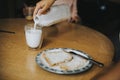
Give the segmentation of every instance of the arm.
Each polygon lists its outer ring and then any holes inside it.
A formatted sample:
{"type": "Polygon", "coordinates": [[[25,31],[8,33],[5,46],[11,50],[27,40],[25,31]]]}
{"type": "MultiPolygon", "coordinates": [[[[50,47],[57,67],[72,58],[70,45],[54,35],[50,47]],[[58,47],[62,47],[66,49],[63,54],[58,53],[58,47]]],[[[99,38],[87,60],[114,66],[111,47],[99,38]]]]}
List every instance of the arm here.
{"type": "Polygon", "coordinates": [[[72,8],[71,11],[72,9],[71,18],[72,21],[70,22],[80,22],[80,17],[78,15],[77,4],[77,0],[73,0],[72,8]]]}
{"type": "Polygon", "coordinates": [[[72,14],[77,15],[77,0],[73,0],[73,5],[72,10],[72,14]]]}

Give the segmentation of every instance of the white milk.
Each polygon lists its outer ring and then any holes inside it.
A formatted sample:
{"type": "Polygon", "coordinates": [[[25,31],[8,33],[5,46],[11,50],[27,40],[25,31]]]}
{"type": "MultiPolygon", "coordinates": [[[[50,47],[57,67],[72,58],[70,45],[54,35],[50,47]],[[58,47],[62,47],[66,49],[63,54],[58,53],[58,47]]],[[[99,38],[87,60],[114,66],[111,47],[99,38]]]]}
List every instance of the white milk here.
{"type": "Polygon", "coordinates": [[[25,33],[26,37],[27,45],[32,48],[36,48],[40,46],[38,45],[41,45],[42,35],[42,30],[41,29],[37,29],[31,28],[33,29],[26,30],[25,33]]]}
{"type": "Polygon", "coordinates": [[[34,29],[36,29],[37,25],[36,21],[35,23],[34,21],[34,29]]]}
{"type": "Polygon", "coordinates": [[[38,24],[38,25],[42,27],[43,25],[43,27],[47,26],[45,27],[50,26],[56,24],[60,22],[65,21],[69,19],[71,15],[70,9],[68,5],[57,5],[53,6],[49,9],[51,10],[47,12],[47,13],[43,15],[39,15],[37,14],[34,18],[34,22],[38,24]]]}

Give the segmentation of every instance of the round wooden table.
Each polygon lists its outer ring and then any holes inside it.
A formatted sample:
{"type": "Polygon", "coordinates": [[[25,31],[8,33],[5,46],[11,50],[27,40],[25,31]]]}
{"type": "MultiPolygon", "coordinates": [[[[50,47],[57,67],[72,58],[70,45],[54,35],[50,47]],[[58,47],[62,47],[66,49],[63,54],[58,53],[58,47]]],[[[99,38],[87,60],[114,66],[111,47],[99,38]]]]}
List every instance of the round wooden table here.
{"type": "Polygon", "coordinates": [[[113,45],[109,39],[105,36],[99,32],[96,31],[86,26],[75,24],[65,22],[49,27],[47,27],[43,28],[44,35],[44,39],[43,44],[41,49],[33,50],[28,48],[28,47],[26,44],[24,32],[24,25],[28,23],[30,23],[33,21],[27,21],[24,19],[1,19],[0,22],[0,29],[4,30],[13,31],[15,32],[15,34],[0,32],[0,80],[89,80],[98,73],[102,70],[107,67],[111,64],[114,53],[114,49],[113,45]],[[90,55],[92,58],[103,63],[104,63],[105,67],[103,68],[99,68],[99,67],[95,65],[88,71],[84,73],[69,75],[61,75],[49,72],[45,70],[44,70],[37,65],[35,61],[36,56],[39,52],[50,48],[71,48],[83,51],[90,55]]]}

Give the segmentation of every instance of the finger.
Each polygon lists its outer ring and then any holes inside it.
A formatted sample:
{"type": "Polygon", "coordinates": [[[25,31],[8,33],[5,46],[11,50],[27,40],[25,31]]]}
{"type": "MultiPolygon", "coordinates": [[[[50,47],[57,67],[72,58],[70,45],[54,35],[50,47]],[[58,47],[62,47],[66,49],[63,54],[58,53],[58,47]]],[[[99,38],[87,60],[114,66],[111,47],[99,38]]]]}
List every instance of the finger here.
{"type": "Polygon", "coordinates": [[[33,14],[33,16],[34,18],[37,13],[38,11],[38,8],[36,7],[33,14]]]}
{"type": "Polygon", "coordinates": [[[39,9],[43,8],[41,7],[43,6],[39,3],[37,3],[37,4],[34,11],[33,16],[34,18],[37,13],[38,13],[39,9]]]}
{"type": "Polygon", "coordinates": [[[50,9],[48,5],[44,5],[44,7],[40,10],[39,14],[46,14],[50,9]]]}

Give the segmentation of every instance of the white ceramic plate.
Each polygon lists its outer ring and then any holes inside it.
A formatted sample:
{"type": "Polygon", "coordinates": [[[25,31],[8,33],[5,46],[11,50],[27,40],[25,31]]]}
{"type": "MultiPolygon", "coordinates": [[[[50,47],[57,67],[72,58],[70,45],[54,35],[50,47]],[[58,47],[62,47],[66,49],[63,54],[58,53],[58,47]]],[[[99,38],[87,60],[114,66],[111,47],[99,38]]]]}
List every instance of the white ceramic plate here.
{"type": "Polygon", "coordinates": [[[77,54],[82,55],[86,57],[91,58],[89,55],[79,50],[77,50],[69,48],[50,48],[52,49],[48,49],[43,51],[37,54],[36,59],[36,63],[42,68],[47,71],[59,74],[72,74],[81,73],[86,71],[90,69],[93,65],[93,63],[92,63],[88,60],[86,60],[81,57],[77,55],[72,54],[73,58],[78,58],[78,62],[79,60],[78,64],[80,62],[81,63],[80,67],[79,67],[76,69],[68,70],[64,70],[62,69],[58,66],[53,66],[51,67],[47,62],[41,55],[41,53],[42,55],[44,51],[45,54],[45,52],[49,53],[47,52],[54,52],[59,51],[63,49],[68,52],[71,51],[77,54]]]}

